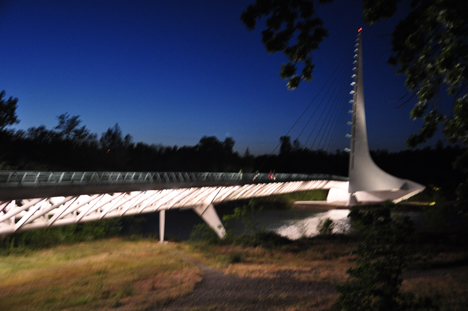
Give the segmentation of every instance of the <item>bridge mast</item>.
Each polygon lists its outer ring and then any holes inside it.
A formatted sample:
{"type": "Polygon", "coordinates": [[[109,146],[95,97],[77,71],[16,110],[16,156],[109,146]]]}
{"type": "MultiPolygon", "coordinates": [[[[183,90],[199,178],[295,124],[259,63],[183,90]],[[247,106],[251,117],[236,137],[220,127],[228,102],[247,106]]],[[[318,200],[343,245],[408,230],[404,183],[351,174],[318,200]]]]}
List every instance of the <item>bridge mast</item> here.
{"type": "Polygon", "coordinates": [[[356,63],[353,84],[354,88],[351,92],[353,95],[352,103],[353,107],[352,112],[352,117],[349,168],[349,185],[348,189],[349,197],[348,204],[355,204],[359,201],[365,201],[402,200],[424,190],[424,186],[418,184],[410,181],[398,178],[387,173],[378,167],[372,159],[369,152],[364,103],[363,76],[362,37],[362,28],[358,30],[355,54],[356,63]],[[398,194],[398,198],[394,195],[398,194]]]}

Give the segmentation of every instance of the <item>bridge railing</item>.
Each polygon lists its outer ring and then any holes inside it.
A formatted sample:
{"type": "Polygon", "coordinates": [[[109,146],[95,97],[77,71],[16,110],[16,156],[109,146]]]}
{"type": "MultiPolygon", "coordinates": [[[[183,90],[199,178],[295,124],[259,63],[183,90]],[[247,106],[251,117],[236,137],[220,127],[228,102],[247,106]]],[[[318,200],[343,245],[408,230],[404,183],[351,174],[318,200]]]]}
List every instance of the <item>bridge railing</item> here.
{"type": "Polygon", "coordinates": [[[320,179],[333,180],[346,180],[348,178],[334,175],[320,174],[292,174],[278,173],[271,176],[267,173],[257,173],[207,172],[48,172],[26,171],[0,171],[0,187],[5,186],[48,186],[71,185],[110,184],[122,184],[155,183],[161,184],[168,183],[209,182],[237,181],[253,183],[271,181],[295,181],[320,179]]]}

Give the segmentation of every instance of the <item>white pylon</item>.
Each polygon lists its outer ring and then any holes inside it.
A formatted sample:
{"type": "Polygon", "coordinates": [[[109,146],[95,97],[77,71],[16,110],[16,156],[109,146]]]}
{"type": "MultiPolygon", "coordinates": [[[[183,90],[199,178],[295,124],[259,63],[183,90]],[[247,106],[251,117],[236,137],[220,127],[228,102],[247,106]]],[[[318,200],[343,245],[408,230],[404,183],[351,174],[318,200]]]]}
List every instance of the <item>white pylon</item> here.
{"type": "Polygon", "coordinates": [[[387,200],[391,200],[396,203],[408,198],[424,190],[424,186],[409,180],[401,179],[391,175],[379,168],[372,159],[369,152],[364,103],[362,47],[362,27],[358,32],[357,43],[354,58],[357,58],[357,62],[353,76],[354,80],[352,84],[354,87],[350,94],[354,96],[350,102],[353,106],[352,111],[350,151],[349,158],[349,182],[347,192],[343,189],[334,189],[327,201],[347,201],[347,205],[354,205],[360,202],[381,202],[387,200]]]}

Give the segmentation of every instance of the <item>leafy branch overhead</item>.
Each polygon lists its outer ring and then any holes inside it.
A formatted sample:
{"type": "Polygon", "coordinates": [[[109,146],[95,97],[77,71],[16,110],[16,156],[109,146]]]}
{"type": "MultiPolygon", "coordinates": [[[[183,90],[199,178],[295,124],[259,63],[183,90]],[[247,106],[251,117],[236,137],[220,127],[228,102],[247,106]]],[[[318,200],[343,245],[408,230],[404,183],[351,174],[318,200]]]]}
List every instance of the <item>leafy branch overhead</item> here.
{"type": "MultiPolygon", "coordinates": [[[[327,29],[323,27],[323,21],[315,15],[314,1],[306,0],[293,0],[289,1],[279,0],[257,0],[256,3],[248,6],[241,16],[241,20],[250,31],[254,30],[258,21],[265,17],[266,28],[262,32],[262,41],[264,45],[269,53],[283,52],[288,57],[289,62],[281,65],[280,77],[284,80],[288,79],[287,88],[292,90],[298,87],[301,80],[310,81],[312,80],[313,65],[311,52],[319,47],[319,45],[328,34],[327,29]],[[303,64],[301,75],[297,73],[299,63],[303,64]]],[[[319,3],[332,2],[329,0],[319,0],[319,3]]]]}
{"type": "MultiPolygon", "coordinates": [[[[468,15],[468,2],[453,0],[430,0],[425,1],[412,1],[411,6],[411,11],[396,27],[393,33],[392,44],[392,54],[387,63],[397,67],[397,73],[405,75],[406,79],[405,83],[408,89],[417,95],[418,101],[411,112],[411,118],[424,118],[425,123],[419,134],[410,136],[407,143],[411,147],[424,142],[435,134],[439,123],[444,123],[444,133],[449,140],[468,144],[468,118],[463,115],[468,105],[468,25],[465,20],[468,15]],[[453,114],[448,114],[438,102],[442,93],[446,93],[453,97],[453,114]]],[[[371,23],[379,19],[379,15],[375,14],[368,17],[367,22],[371,23]]],[[[396,6],[397,0],[392,0],[393,4],[396,6]]]]}
{"type": "MultiPolygon", "coordinates": [[[[451,143],[459,142],[468,147],[468,24],[466,20],[468,13],[468,1],[450,0],[412,0],[409,14],[395,26],[392,39],[392,54],[387,62],[397,68],[397,73],[405,75],[406,79],[405,85],[418,99],[411,112],[411,117],[415,119],[423,117],[424,123],[418,134],[412,135],[407,139],[407,146],[414,147],[425,142],[438,131],[438,125],[443,124],[443,133],[451,143]],[[449,107],[443,107],[443,101],[451,103],[449,107]],[[449,96],[442,99],[444,93],[449,96]]],[[[402,0],[382,0],[376,1],[364,0],[364,9],[366,22],[373,23],[392,15],[383,12],[382,7],[388,5],[392,8],[391,12],[395,12],[397,3],[402,0]]],[[[459,185],[457,189],[459,206],[465,206],[468,201],[468,180],[459,185]]],[[[467,171],[467,162],[461,159],[466,159],[468,153],[466,149],[465,155],[456,161],[456,167],[461,171],[467,171]]]]}
{"type": "MultiPolygon", "coordinates": [[[[417,96],[418,100],[411,112],[411,118],[423,118],[425,123],[419,134],[410,136],[407,143],[411,148],[423,143],[437,132],[439,124],[444,123],[444,133],[451,142],[460,142],[468,144],[468,87],[468,24],[465,19],[468,14],[468,1],[452,0],[411,0],[408,15],[399,22],[393,31],[392,50],[388,63],[398,68],[396,73],[405,75],[406,79],[405,83],[410,92],[417,96]],[[437,102],[443,92],[453,97],[452,113],[447,113],[437,102]]],[[[288,89],[295,89],[302,80],[311,81],[313,67],[311,54],[328,34],[321,19],[316,16],[315,4],[334,2],[331,0],[256,0],[255,4],[249,5],[240,17],[249,30],[254,30],[258,21],[265,20],[266,27],[262,32],[262,41],[269,53],[282,52],[288,57],[289,62],[282,65],[280,75],[283,79],[289,79],[287,85],[288,89]],[[297,75],[298,63],[303,63],[302,73],[297,75]]],[[[362,0],[364,21],[370,25],[392,17],[399,9],[398,5],[405,2],[401,0],[362,0]]]]}

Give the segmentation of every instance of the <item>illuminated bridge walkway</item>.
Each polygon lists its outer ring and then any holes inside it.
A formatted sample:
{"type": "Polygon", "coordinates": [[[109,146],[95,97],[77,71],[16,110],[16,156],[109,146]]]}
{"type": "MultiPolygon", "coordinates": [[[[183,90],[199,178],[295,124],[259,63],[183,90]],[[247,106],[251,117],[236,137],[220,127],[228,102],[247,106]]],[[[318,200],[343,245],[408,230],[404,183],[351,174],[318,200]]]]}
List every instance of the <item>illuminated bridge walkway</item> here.
{"type": "Polygon", "coordinates": [[[164,240],[165,210],[177,208],[182,209],[192,209],[223,238],[225,232],[214,208],[213,203],[308,190],[338,188],[347,183],[348,178],[330,175],[276,174],[273,179],[267,174],[217,173],[143,172],[46,172],[0,171],[0,235],[30,230],[144,213],[160,212],[160,239],[164,240]]]}

